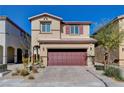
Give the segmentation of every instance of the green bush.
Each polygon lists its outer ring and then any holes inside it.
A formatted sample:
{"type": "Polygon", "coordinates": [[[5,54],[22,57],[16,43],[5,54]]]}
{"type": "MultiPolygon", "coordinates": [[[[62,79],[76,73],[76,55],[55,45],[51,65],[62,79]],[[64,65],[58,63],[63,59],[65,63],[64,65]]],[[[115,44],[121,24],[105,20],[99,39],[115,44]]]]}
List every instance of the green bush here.
{"type": "Polygon", "coordinates": [[[13,72],[12,75],[13,76],[17,76],[19,74],[17,72],[13,72]]]}
{"type": "Polygon", "coordinates": [[[32,72],[34,73],[38,73],[38,69],[36,67],[32,67],[32,72]]]}
{"type": "Polygon", "coordinates": [[[96,70],[104,70],[104,66],[102,65],[95,65],[96,70]]]}
{"type": "Polygon", "coordinates": [[[29,73],[26,69],[22,69],[20,73],[21,76],[25,76],[29,75],[29,73]]]}
{"type": "Polygon", "coordinates": [[[28,79],[32,80],[36,78],[31,74],[32,75],[29,75],[28,79]]]}
{"type": "Polygon", "coordinates": [[[7,64],[0,64],[0,72],[3,72],[7,70],[7,64]]]}
{"type": "Polygon", "coordinates": [[[124,81],[124,77],[123,79],[121,72],[119,68],[112,67],[108,67],[105,71],[104,69],[104,75],[107,75],[105,76],[116,78],[114,79],[119,80],[124,81]]]}

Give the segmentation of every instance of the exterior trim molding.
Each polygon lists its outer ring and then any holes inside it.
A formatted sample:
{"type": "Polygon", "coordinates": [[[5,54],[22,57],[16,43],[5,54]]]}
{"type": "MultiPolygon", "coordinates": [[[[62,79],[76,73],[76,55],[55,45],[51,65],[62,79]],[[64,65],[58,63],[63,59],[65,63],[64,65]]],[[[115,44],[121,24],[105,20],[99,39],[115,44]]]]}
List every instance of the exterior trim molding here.
{"type": "Polygon", "coordinates": [[[60,29],[51,29],[51,31],[60,31],[60,29]]]}
{"type": "Polygon", "coordinates": [[[89,39],[85,39],[75,40],[67,40],[69,39],[61,40],[63,39],[59,40],[38,40],[38,41],[41,45],[42,43],[45,44],[85,44],[83,43],[87,44],[90,43],[94,43],[98,42],[94,39],[90,38],[89,39]]]}
{"type": "Polygon", "coordinates": [[[119,59],[119,61],[124,61],[124,59],[119,59]]]}
{"type": "Polygon", "coordinates": [[[33,29],[30,31],[40,31],[40,29],[33,29]]]}

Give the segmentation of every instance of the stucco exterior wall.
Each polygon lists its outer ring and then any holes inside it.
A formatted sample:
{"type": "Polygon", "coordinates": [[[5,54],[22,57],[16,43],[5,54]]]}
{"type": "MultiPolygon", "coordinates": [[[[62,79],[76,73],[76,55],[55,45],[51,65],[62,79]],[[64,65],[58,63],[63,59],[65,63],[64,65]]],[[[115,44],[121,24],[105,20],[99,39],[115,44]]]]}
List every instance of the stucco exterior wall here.
{"type": "MultiPolygon", "coordinates": [[[[119,47],[119,64],[120,66],[124,66],[124,40],[123,40],[119,47]]],[[[121,19],[118,21],[119,25],[119,29],[120,33],[122,30],[124,33],[124,19],[121,19]]]]}
{"type": "Polygon", "coordinates": [[[6,51],[7,53],[6,48],[6,33],[7,35],[5,28],[5,20],[0,20],[0,46],[2,46],[2,48],[1,52],[4,52],[2,53],[1,54],[2,57],[0,58],[2,58],[0,64],[2,63],[5,64],[6,62],[6,51]]]}
{"type": "Polygon", "coordinates": [[[7,21],[6,22],[6,30],[7,34],[6,37],[6,41],[7,47],[10,46],[14,48],[17,48],[21,46],[19,46],[20,40],[19,41],[20,34],[20,30],[17,29],[17,28],[7,21]]]}
{"type": "Polygon", "coordinates": [[[63,30],[61,34],[61,38],[65,39],[74,38],[78,38],[76,39],[81,38],[89,38],[90,34],[89,36],[90,26],[91,25],[83,25],[83,34],[74,35],[70,34],[66,34],[66,25],[63,24],[62,26],[62,30],[63,30]]]}
{"type": "Polygon", "coordinates": [[[20,35],[21,30],[19,29],[9,21],[5,19],[6,20],[0,20],[0,46],[4,47],[3,48],[2,51],[3,49],[3,55],[1,55],[3,58],[1,62],[0,63],[5,64],[7,63],[7,58],[11,57],[10,56],[6,54],[9,54],[8,47],[10,47],[14,48],[14,54],[11,55],[14,55],[14,62],[17,62],[17,50],[18,48],[22,49],[23,52],[25,52],[25,50],[31,51],[30,50],[30,46],[31,40],[30,42],[31,38],[31,36],[30,38],[27,34],[23,34],[28,38],[26,39],[20,35]]]}
{"type": "MultiPolygon", "coordinates": [[[[45,16],[46,17],[42,17],[35,20],[31,21],[31,28],[33,32],[38,31],[36,33],[39,33],[38,38],[41,39],[60,39],[60,20],[55,19],[45,16]],[[41,29],[41,22],[44,22],[47,21],[51,22],[51,32],[49,33],[45,33],[41,31],[42,27],[41,29]],[[47,18],[47,20],[43,19],[46,18],[47,18]]],[[[33,33],[31,34],[34,36],[33,34],[35,33],[33,33]]],[[[35,39],[35,37],[32,38],[35,39]]]]}
{"type": "MultiPolygon", "coordinates": [[[[96,46],[95,49],[95,62],[100,63],[104,63],[104,59],[106,58],[104,58],[105,54],[104,56],[105,52],[105,51],[103,47],[99,45],[100,46],[96,46]]],[[[116,62],[118,59],[119,61],[119,48],[116,49],[110,52],[110,56],[111,55],[109,60],[111,61],[109,62],[116,62]]],[[[118,63],[119,62],[117,62],[117,63],[118,63]]]]}
{"type": "Polygon", "coordinates": [[[31,40],[32,44],[31,42],[32,49],[31,47],[32,50],[34,45],[38,45],[40,44],[36,41],[40,40],[44,40],[55,39],[60,39],[60,20],[54,19],[50,17],[44,16],[39,18],[38,18],[32,21],[31,22],[31,26],[32,34],[31,32],[32,36],[31,40]],[[44,33],[40,30],[42,29],[41,26],[41,22],[45,22],[43,21],[47,21],[51,22],[51,32],[49,33],[44,33]],[[47,20],[45,19],[43,18],[47,18],[47,20]]]}
{"type": "Polygon", "coordinates": [[[1,20],[0,21],[0,45],[4,46],[5,44],[5,36],[6,32],[5,27],[5,21],[1,20]]]}
{"type": "Polygon", "coordinates": [[[54,39],[52,40],[59,39],[64,39],[75,38],[79,39],[80,38],[89,38],[90,25],[83,25],[83,34],[76,35],[72,35],[66,34],[65,27],[67,26],[64,24],[62,24],[60,20],[55,19],[45,16],[44,16],[40,18],[36,18],[36,19],[31,21],[32,36],[32,46],[36,45],[39,43],[36,41],[41,40],[49,40],[54,39]],[[51,32],[49,33],[45,33],[41,31],[41,22],[45,22],[46,21],[51,22],[51,32]],[[47,20],[44,20],[44,18],[47,18],[47,20]]]}

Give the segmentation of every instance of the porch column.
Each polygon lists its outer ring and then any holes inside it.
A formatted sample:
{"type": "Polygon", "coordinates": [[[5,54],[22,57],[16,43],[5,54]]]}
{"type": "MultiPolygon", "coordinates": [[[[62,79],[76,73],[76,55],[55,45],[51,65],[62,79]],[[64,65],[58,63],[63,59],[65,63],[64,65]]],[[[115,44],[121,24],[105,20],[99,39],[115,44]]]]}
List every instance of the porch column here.
{"type": "Polygon", "coordinates": [[[7,50],[6,46],[3,46],[3,64],[7,64],[7,50]]]}
{"type": "Polygon", "coordinates": [[[87,51],[87,65],[89,66],[93,66],[94,65],[93,62],[94,50],[93,46],[89,46],[89,47],[87,51]]]}
{"type": "Polygon", "coordinates": [[[14,63],[17,63],[17,49],[15,49],[14,56],[14,63]]]}
{"type": "Polygon", "coordinates": [[[93,58],[90,56],[88,56],[87,59],[87,65],[89,66],[93,66],[93,58]]]}
{"type": "Polygon", "coordinates": [[[31,49],[31,62],[34,63],[34,46],[32,46],[31,49]]]}

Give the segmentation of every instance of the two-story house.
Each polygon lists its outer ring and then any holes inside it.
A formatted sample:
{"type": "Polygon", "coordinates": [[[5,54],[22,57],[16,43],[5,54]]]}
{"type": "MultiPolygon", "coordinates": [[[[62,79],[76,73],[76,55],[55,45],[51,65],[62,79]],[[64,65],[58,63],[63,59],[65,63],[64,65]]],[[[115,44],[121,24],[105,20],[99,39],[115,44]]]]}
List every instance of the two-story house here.
{"type": "Polygon", "coordinates": [[[28,55],[30,51],[31,36],[25,31],[16,24],[9,18],[5,16],[0,16],[0,64],[15,63],[21,63],[22,61],[22,56],[24,55],[28,55]]]}
{"type": "Polygon", "coordinates": [[[91,22],[71,21],[67,21],[69,22],[63,21],[63,19],[62,18],[51,14],[46,13],[42,13],[42,14],[37,15],[29,18],[30,22],[31,22],[32,38],[32,54],[38,56],[39,56],[40,59],[42,59],[45,66],[66,66],[72,66],[72,65],[76,66],[76,65],[80,66],[84,66],[91,65],[93,64],[94,50],[94,44],[96,41],[95,39],[91,38],[90,37],[90,28],[91,22]]]}

